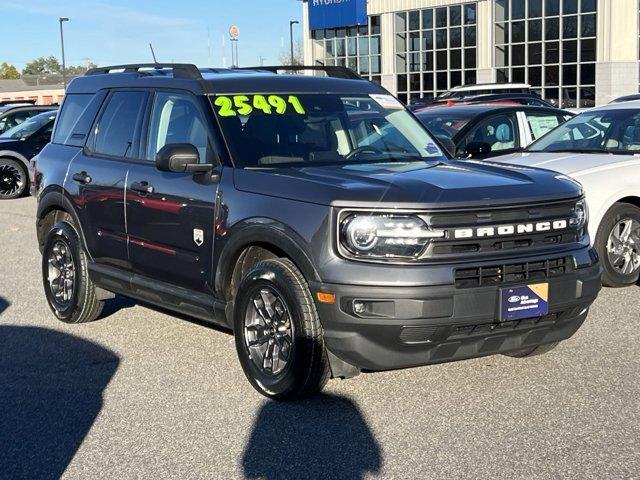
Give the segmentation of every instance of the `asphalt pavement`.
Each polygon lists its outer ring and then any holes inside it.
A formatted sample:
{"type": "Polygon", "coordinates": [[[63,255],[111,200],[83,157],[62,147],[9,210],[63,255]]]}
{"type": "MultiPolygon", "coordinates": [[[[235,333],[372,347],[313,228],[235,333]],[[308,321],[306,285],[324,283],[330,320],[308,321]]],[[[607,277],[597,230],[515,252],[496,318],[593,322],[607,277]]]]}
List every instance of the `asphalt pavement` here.
{"type": "Polygon", "coordinates": [[[35,199],[0,201],[0,478],[47,478],[182,479],[391,478],[395,479],[526,478],[640,478],[640,287],[603,291],[581,331],[549,354],[525,360],[496,356],[428,367],[362,375],[348,381],[331,381],[322,396],[295,404],[270,402],[255,392],[246,381],[236,357],[232,336],[227,332],[142,306],[121,297],[109,302],[103,318],[88,325],[68,326],[57,321],[47,307],[42,288],[40,258],[35,236],[35,199]]]}

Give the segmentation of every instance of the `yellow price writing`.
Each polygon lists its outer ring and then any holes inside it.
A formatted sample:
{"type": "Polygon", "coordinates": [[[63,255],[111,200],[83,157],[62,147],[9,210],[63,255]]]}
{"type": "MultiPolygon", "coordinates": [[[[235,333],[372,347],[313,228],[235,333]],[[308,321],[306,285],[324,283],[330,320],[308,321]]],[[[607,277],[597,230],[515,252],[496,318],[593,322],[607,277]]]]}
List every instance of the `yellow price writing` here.
{"type": "Polygon", "coordinates": [[[293,113],[303,115],[306,113],[304,108],[299,98],[293,94],[285,97],[278,95],[258,95],[251,95],[217,96],[213,104],[218,108],[217,114],[222,117],[226,117],[240,115],[244,116],[249,115],[255,111],[259,111],[267,115],[293,113]]]}

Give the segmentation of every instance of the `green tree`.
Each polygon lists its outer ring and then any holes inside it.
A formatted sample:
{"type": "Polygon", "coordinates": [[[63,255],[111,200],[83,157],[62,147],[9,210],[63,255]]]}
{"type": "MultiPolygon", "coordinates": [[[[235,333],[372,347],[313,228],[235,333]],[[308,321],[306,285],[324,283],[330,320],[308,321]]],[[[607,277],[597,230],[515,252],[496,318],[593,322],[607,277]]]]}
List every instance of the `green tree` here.
{"type": "Polygon", "coordinates": [[[62,72],[62,68],[58,60],[53,55],[48,57],[39,57],[26,64],[25,68],[22,71],[23,75],[35,75],[58,74],[62,72]]]}
{"type": "Polygon", "coordinates": [[[14,65],[9,64],[5,62],[0,64],[0,79],[20,79],[20,74],[14,65]]]}
{"type": "Polygon", "coordinates": [[[97,67],[98,66],[94,63],[89,61],[85,65],[71,66],[67,67],[65,72],[69,75],[82,75],[89,69],[97,67]]]}

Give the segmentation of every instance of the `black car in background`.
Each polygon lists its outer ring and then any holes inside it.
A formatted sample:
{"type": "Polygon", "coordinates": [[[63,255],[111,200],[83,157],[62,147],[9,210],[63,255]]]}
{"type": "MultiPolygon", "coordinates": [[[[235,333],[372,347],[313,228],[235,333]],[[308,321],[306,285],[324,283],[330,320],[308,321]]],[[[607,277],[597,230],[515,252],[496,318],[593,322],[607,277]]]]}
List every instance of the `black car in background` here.
{"type": "Polygon", "coordinates": [[[0,135],[0,199],[13,199],[21,196],[28,190],[29,180],[28,172],[29,160],[39,153],[50,140],[56,115],[56,111],[48,111],[31,117],[0,135]]]}
{"type": "Polygon", "coordinates": [[[33,101],[27,100],[21,100],[17,101],[0,101],[0,134],[20,124],[26,120],[34,116],[44,112],[56,110],[57,106],[56,105],[44,106],[38,106],[34,105],[33,101]]]}
{"type": "Polygon", "coordinates": [[[455,157],[483,159],[520,150],[575,115],[571,112],[554,108],[537,106],[515,105],[477,104],[479,105],[457,105],[446,107],[435,107],[419,110],[414,113],[433,135],[437,137],[455,157]]]}

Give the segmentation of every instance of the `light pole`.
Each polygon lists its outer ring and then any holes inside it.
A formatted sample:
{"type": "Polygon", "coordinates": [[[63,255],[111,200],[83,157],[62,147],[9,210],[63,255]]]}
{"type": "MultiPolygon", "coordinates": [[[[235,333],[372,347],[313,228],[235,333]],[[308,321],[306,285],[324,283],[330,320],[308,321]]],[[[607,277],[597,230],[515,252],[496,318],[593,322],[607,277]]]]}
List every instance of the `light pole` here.
{"type": "Polygon", "coordinates": [[[62,74],[63,78],[64,90],[66,91],[67,82],[66,81],[66,71],[65,56],[64,43],[63,26],[63,22],[69,21],[69,18],[65,17],[59,17],[60,35],[61,42],[62,58],[62,74]]]}
{"type": "Polygon", "coordinates": [[[294,64],[294,52],[293,31],[293,25],[298,24],[299,24],[299,21],[290,20],[292,21],[288,22],[290,23],[290,46],[291,62],[291,66],[295,65],[294,64]]]}

